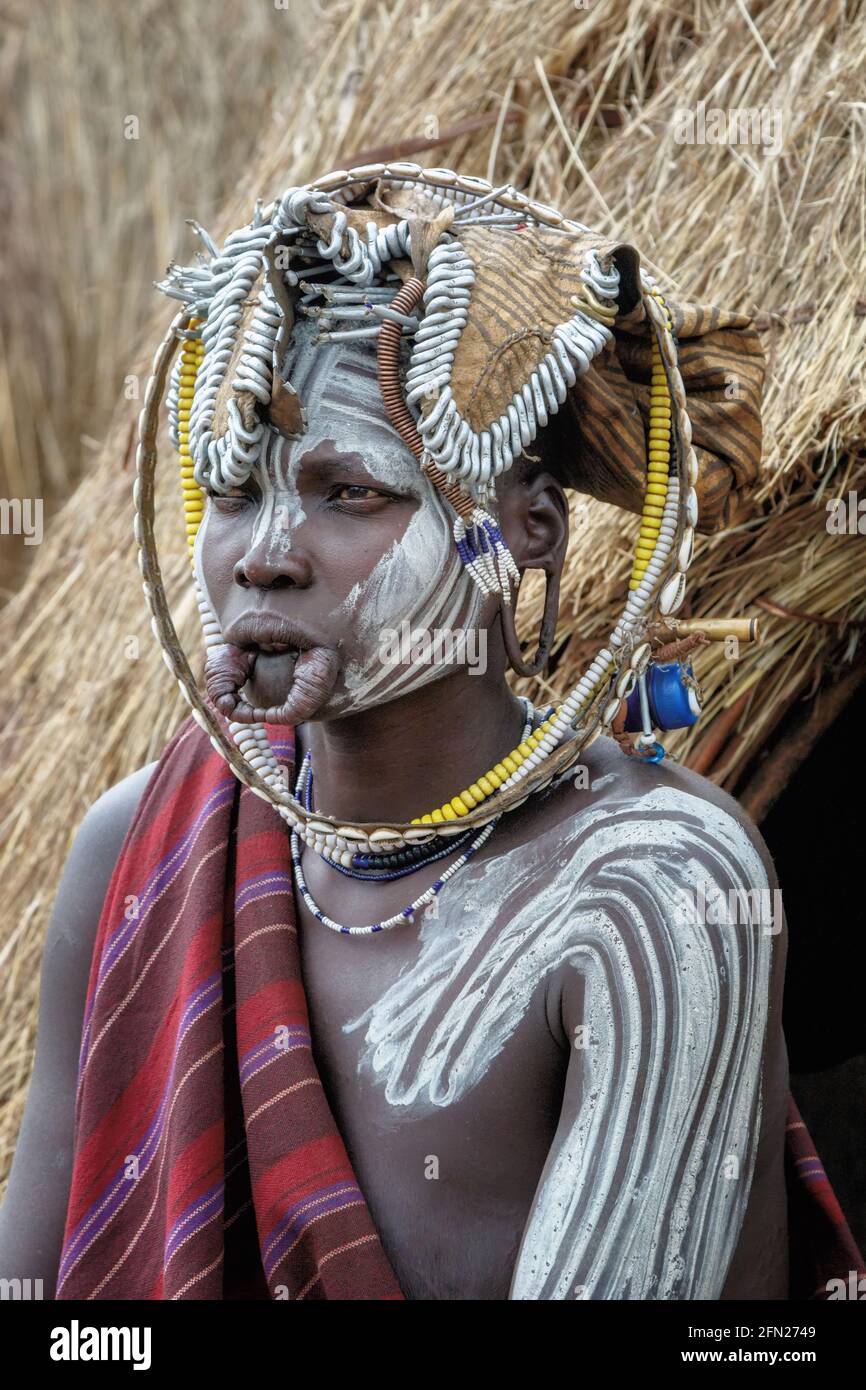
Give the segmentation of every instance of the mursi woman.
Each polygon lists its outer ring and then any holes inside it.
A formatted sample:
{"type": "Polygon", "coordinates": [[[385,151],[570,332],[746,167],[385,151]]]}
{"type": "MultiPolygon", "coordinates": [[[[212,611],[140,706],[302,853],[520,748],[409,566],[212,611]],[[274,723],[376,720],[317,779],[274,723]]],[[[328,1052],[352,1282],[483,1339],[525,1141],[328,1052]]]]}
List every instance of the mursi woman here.
{"type": "Polygon", "coordinates": [[[199,227],[207,254],[161,286],[184,305],[157,357],[143,417],[137,502],[144,588],[168,665],[193,709],[160,758],[106,793],[87,815],[69,857],[46,942],[37,1061],[0,1231],[3,1270],[43,1278],[58,1298],[779,1299],[788,1297],[784,1153],[789,1080],[781,1017],[786,932],[752,908],[778,887],[764,841],[730,796],[665,757],[659,731],[691,723],[701,708],[689,654],[725,623],[678,623],[696,530],[723,526],[758,471],[763,356],[748,317],[666,300],[633,251],[515,193],[445,171],[398,165],[340,172],[278,198],[217,248],[199,227]],[[512,694],[504,675],[543,670],[555,638],[571,487],[642,514],[628,597],[617,627],[572,692],[542,709],[512,694]],[[157,410],[166,383],[206,650],[205,694],[194,683],[165,605],[152,529],[157,410]],[[545,613],[535,658],[520,650],[513,617],[521,575],[534,567],[547,574],[545,613]],[[481,663],[427,660],[433,633],[483,635],[481,663]],[[408,622],[414,647],[385,660],[383,638],[408,622]]]}

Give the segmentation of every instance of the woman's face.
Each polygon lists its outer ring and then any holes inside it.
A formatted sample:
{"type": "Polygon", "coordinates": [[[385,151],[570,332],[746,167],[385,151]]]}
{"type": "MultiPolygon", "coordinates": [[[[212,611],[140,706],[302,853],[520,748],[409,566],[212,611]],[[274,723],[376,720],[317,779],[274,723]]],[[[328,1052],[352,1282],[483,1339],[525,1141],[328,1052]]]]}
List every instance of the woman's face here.
{"type": "Polygon", "coordinates": [[[375,355],[368,343],[338,342],[312,346],[308,320],[295,324],[292,362],[286,371],[307,409],[307,434],[290,441],[266,425],[267,444],[246,483],[228,496],[210,495],[195,546],[195,569],[227,642],[255,652],[255,663],[245,689],[250,703],[261,708],[282,704],[292,688],[297,652],[323,648],[337,657],[328,666],[337,675],[311,718],[338,718],[393,699],[455,669],[453,665],[396,663],[383,657],[389,637],[407,618],[413,630],[465,631],[492,620],[496,602],[483,605],[455,550],[448,510],[409,449],[387,419],[378,383],[375,355]]]}

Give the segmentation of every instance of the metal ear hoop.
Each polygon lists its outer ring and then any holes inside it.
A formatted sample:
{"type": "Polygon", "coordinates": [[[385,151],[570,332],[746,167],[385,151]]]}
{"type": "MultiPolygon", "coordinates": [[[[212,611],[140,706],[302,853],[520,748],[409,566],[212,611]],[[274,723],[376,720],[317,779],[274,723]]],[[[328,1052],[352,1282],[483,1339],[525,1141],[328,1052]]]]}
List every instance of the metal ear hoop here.
{"type": "Polygon", "coordinates": [[[538,647],[532,662],[527,662],[520,648],[515,626],[516,594],[514,603],[501,602],[500,611],[504,643],[510,666],[517,675],[528,677],[535,676],[546,667],[555,635],[559,606],[560,572],[558,568],[546,570],[545,600],[539,635],[538,647]]]}

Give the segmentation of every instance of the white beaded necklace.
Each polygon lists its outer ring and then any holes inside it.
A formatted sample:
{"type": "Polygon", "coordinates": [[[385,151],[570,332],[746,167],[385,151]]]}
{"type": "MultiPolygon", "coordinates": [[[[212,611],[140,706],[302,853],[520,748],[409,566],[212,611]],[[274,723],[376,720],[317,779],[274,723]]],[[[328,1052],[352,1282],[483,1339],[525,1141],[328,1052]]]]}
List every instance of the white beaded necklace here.
{"type": "MultiPolygon", "coordinates": [[[[399,912],[381,921],[364,926],[350,927],[333,920],[318,907],[307,886],[301,866],[301,837],[294,827],[291,832],[291,855],[296,881],[307,908],[315,918],[332,930],[341,934],[359,936],[370,935],[414,921],[416,911],[434,901],[443,887],[474,855],[490,836],[501,818],[501,813],[482,829],[467,848],[424,893],[399,912]]],[[[302,803],[310,770],[309,757],[303,761],[295,788],[295,797],[302,803]]],[[[525,697],[520,697],[525,707],[526,717],[521,743],[531,732],[536,711],[531,702],[525,697]]]]}

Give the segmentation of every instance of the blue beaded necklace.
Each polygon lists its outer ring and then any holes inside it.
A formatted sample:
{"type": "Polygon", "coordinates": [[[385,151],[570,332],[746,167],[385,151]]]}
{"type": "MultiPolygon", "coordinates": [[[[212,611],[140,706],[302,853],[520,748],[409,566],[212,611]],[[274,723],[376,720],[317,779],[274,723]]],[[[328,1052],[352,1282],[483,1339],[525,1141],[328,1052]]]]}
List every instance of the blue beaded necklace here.
{"type": "MultiPolygon", "coordinates": [[[[329,866],[344,875],[361,881],[374,882],[392,881],[404,877],[460,848],[471,839],[474,831],[470,828],[459,836],[448,839],[442,844],[443,837],[439,836],[426,844],[394,853],[380,855],[354,854],[352,867],[341,864],[325,855],[321,856],[329,866]],[[394,864],[398,857],[403,855],[403,863],[390,869],[387,864],[394,864]],[[406,858],[410,858],[412,862],[406,863],[406,858]]],[[[312,788],[313,782],[311,756],[309,750],[303,759],[301,775],[298,785],[305,796],[303,805],[312,813],[312,788]]]]}
{"type": "MultiPolygon", "coordinates": [[[[301,866],[301,840],[296,830],[291,831],[291,853],[296,883],[308,909],[315,918],[336,932],[347,935],[365,935],[377,933],[414,920],[415,912],[433,901],[449,879],[474,856],[492,833],[501,817],[501,813],[483,827],[463,852],[425,892],[399,912],[382,921],[359,927],[349,927],[335,921],[321,911],[308,889],[301,866]]],[[[429,845],[424,847],[428,851],[427,858],[398,872],[371,876],[336,864],[323,855],[326,862],[355,878],[376,881],[402,877],[405,872],[412,872],[454,850],[455,846],[453,840],[445,849],[430,853],[429,845]]],[[[311,781],[313,776],[310,751],[304,757],[296,784],[295,795],[312,811],[311,781]]],[[[531,731],[536,714],[531,702],[521,696],[526,712],[526,722],[521,741],[525,740],[531,731]]],[[[461,845],[471,832],[460,838],[461,845]]]]}

